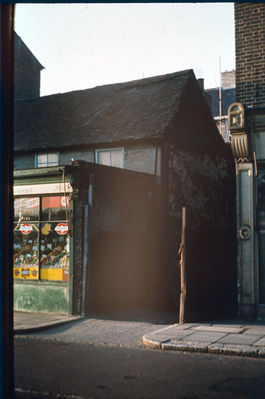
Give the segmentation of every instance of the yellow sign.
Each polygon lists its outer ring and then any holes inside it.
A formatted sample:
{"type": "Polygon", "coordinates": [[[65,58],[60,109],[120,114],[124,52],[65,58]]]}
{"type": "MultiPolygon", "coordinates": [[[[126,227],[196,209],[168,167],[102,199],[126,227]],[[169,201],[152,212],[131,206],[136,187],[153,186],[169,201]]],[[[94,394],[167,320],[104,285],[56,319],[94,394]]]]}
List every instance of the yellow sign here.
{"type": "Polygon", "coordinates": [[[57,268],[48,267],[46,268],[41,268],[40,276],[42,280],[59,281],[69,281],[69,269],[57,268]]]}
{"type": "Polygon", "coordinates": [[[13,270],[13,275],[15,279],[34,280],[38,280],[39,276],[39,272],[38,267],[29,265],[24,265],[22,266],[15,266],[13,270]]]}
{"type": "MultiPolygon", "coordinates": [[[[45,268],[41,268],[40,274],[41,280],[58,281],[65,281],[65,282],[69,281],[69,269],[67,268],[56,268],[49,267],[45,268]]],[[[27,280],[38,280],[39,278],[39,271],[38,267],[29,265],[24,265],[22,266],[15,266],[13,270],[13,275],[14,279],[27,280]]]]}

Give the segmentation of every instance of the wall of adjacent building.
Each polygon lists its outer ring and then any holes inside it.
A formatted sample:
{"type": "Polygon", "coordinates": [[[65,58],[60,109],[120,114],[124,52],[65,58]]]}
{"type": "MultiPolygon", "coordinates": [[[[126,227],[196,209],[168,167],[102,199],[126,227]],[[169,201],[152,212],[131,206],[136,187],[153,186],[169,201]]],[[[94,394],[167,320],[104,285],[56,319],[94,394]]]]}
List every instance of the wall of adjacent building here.
{"type": "Polygon", "coordinates": [[[35,98],[40,97],[40,73],[43,68],[35,57],[17,34],[15,34],[14,45],[14,98],[17,99],[35,98]]]}
{"type": "MultiPolygon", "coordinates": [[[[236,219],[235,196],[235,173],[231,150],[227,144],[227,154],[220,150],[220,155],[208,152],[181,149],[172,143],[168,148],[168,225],[170,226],[168,240],[170,244],[167,254],[169,268],[167,273],[172,285],[170,291],[179,286],[178,282],[180,278],[176,267],[174,275],[171,265],[176,263],[176,249],[180,248],[182,224],[182,208],[186,207],[186,238],[185,251],[186,255],[187,305],[186,319],[191,322],[222,318],[235,317],[236,311],[236,219]]],[[[178,302],[176,288],[175,290],[175,301],[178,302]]]]}
{"type": "Polygon", "coordinates": [[[153,227],[156,216],[156,194],[157,186],[156,179],[152,176],[130,172],[114,168],[98,167],[90,167],[86,169],[80,169],[78,198],[75,199],[73,220],[74,224],[74,262],[75,268],[74,277],[74,313],[80,313],[82,306],[82,298],[80,294],[84,289],[84,245],[88,244],[87,251],[88,255],[86,266],[85,290],[86,296],[84,304],[85,312],[94,311],[100,312],[134,308],[146,308],[154,306],[156,296],[156,304],[161,295],[161,291],[154,292],[152,285],[153,277],[157,272],[154,261],[158,247],[155,241],[156,232],[153,227]],[[89,214],[85,216],[88,199],[89,184],[91,184],[91,202],[89,208],[89,214]],[[89,238],[84,240],[86,233],[89,238]]]}
{"type": "Polygon", "coordinates": [[[237,208],[238,254],[242,254],[238,258],[238,299],[239,317],[252,320],[258,317],[264,317],[263,304],[259,306],[264,291],[262,278],[263,272],[261,262],[262,249],[260,240],[262,233],[262,218],[260,219],[259,209],[257,199],[259,195],[259,178],[262,174],[264,157],[264,113],[265,97],[265,3],[235,3],[235,32],[236,66],[236,101],[242,104],[245,114],[241,117],[245,124],[238,130],[235,125],[231,127],[231,133],[234,146],[234,155],[236,159],[237,194],[237,208]],[[248,139],[248,147],[244,154],[242,150],[248,139]],[[244,144],[236,147],[239,142],[244,144]]]}
{"type": "Polygon", "coordinates": [[[265,104],[265,23],[265,3],[235,3],[235,18],[236,22],[235,27],[236,65],[236,101],[244,104],[248,106],[261,106],[265,104]]]}

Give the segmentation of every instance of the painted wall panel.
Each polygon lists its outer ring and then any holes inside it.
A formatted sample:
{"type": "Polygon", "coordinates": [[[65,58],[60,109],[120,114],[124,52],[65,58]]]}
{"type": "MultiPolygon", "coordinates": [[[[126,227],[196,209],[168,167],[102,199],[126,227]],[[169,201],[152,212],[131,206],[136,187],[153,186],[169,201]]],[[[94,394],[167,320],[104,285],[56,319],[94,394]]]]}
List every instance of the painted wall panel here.
{"type": "Polygon", "coordinates": [[[253,318],[255,311],[255,280],[254,257],[254,225],[253,202],[253,165],[250,163],[239,163],[237,166],[237,203],[238,215],[237,219],[238,231],[238,267],[239,289],[239,295],[240,313],[242,317],[253,318]]]}
{"type": "Polygon", "coordinates": [[[14,283],[14,310],[22,311],[39,312],[60,313],[67,314],[69,311],[69,287],[60,286],[44,285],[18,284],[14,283]]]}

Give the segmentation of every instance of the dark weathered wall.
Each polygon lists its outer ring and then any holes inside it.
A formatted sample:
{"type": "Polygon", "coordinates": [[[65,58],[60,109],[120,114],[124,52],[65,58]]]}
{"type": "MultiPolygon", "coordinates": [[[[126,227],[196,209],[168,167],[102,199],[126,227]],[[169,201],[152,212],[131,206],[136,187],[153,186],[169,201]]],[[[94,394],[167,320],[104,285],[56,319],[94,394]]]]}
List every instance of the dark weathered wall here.
{"type": "MultiPolygon", "coordinates": [[[[235,316],[236,288],[236,227],[234,167],[231,153],[227,150],[227,155],[205,154],[201,152],[180,150],[172,144],[168,149],[168,161],[169,179],[168,183],[169,195],[169,236],[173,237],[174,229],[177,233],[175,243],[171,239],[168,253],[169,279],[172,283],[171,291],[173,292],[173,287],[179,287],[177,266],[175,273],[175,281],[169,265],[177,265],[176,249],[180,248],[182,207],[186,207],[187,219],[186,265],[187,269],[187,301],[189,321],[217,318],[222,318],[235,316]]],[[[175,290],[175,300],[178,304],[178,294],[175,290]]]]}
{"type": "Polygon", "coordinates": [[[90,210],[88,220],[89,239],[88,258],[86,276],[86,312],[93,311],[106,311],[133,308],[144,308],[152,306],[152,275],[157,272],[154,268],[155,249],[154,242],[155,233],[153,227],[155,215],[157,190],[155,177],[122,170],[115,168],[96,167],[89,169],[81,171],[79,198],[75,205],[74,246],[75,255],[74,262],[75,267],[74,282],[75,313],[80,313],[82,297],[81,299],[83,265],[84,243],[83,239],[85,228],[84,208],[88,198],[88,183],[93,174],[93,204],[90,210]]]}
{"type": "Polygon", "coordinates": [[[152,216],[154,215],[155,187],[153,179],[122,175],[112,176],[106,174],[95,177],[94,201],[92,217],[93,221],[92,236],[92,246],[91,293],[91,308],[105,310],[128,308],[151,307],[151,289],[152,273],[157,273],[152,267],[153,234],[152,225],[152,216]]]}
{"type": "Polygon", "coordinates": [[[72,220],[71,233],[73,237],[73,258],[72,291],[73,299],[72,306],[72,310],[73,314],[79,315],[83,312],[82,305],[82,289],[83,267],[84,231],[84,206],[86,202],[84,199],[74,195],[72,196],[73,202],[73,214],[71,220],[72,220]]]}
{"type": "Polygon", "coordinates": [[[265,3],[235,3],[235,34],[236,56],[236,100],[248,106],[265,106],[265,3]]]}
{"type": "Polygon", "coordinates": [[[35,98],[40,96],[40,72],[43,68],[34,56],[20,38],[19,36],[15,35],[14,46],[14,98],[16,99],[35,98]]]}
{"type": "Polygon", "coordinates": [[[231,213],[232,190],[234,186],[233,175],[234,170],[232,156],[223,156],[216,154],[205,154],[201,152],[182,150],[171,144],[168,148],[168,163],[169,179],[168,183],[169,191],[169,210],[170,214],[180,218],[181,214],[181,207],[186,206],[191,214],[193,222],[193,226],[208,226],[213,223],[216,227],[226,226],[229,224],[231,213]]]}

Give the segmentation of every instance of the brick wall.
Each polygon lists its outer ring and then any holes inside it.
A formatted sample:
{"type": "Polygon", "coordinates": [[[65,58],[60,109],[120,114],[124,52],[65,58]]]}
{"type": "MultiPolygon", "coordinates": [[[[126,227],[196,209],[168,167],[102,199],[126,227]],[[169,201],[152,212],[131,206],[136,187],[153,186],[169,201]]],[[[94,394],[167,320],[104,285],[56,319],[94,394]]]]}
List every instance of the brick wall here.
{"type": "Polygon", "coordinates": [[[265,3],[235,3],[235,28],[236,50],[236,100],[248,106],[265,106],[265,3]]]}

